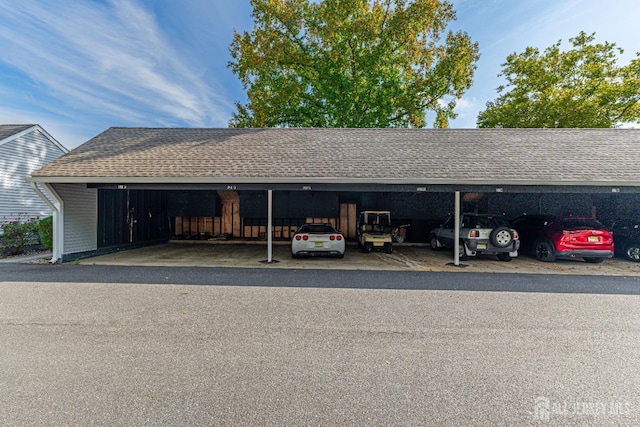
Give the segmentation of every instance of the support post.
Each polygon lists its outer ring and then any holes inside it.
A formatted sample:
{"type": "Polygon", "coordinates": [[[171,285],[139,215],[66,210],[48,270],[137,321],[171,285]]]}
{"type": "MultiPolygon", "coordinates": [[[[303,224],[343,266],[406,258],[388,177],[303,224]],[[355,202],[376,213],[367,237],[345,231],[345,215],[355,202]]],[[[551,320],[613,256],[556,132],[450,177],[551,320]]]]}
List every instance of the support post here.
{"type": "Polygon", "coordinates": [[[455,194],[455,198],[454,227],[454,265],[459,267],[460,263],[459,257],[460,249],[460,196],[460,192],[456,190],[455,194]]]}
{"type": "Polygon", "coordinates": [[[272,262],[272,237],[273,233],[272,220],[273,222],[272,213],[272,191],[270,188],[268,191],[268,214],[267,235],[268,253],[267,262],[270,263],[272,262]]]}

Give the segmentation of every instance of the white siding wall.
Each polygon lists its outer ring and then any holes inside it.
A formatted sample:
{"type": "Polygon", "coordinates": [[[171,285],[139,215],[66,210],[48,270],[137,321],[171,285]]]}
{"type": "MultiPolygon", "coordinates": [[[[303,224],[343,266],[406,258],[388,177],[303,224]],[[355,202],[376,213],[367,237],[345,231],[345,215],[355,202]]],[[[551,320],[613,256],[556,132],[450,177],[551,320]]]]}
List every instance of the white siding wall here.
{"type": "Polygon", "coordinates": [[[98,213],[97,204],[97,189],[86,188],[85,184],[54,184],[53,187],[63,201],[62,213],[64,218],[63,227],[63,242],[62,255],[65,255],[97,250],[97,219],[98,213]]]}
{"type": "Polygon", "coordinates": [[[0,222],[16,220],[18,215],[33,217],[37,216],[41,217],[50,216],[51,212],[48,207],[33,190],[25,180],[32,172],[64,154],[62,150],[37,129],[13,140],[0,144],[0,222]]]}

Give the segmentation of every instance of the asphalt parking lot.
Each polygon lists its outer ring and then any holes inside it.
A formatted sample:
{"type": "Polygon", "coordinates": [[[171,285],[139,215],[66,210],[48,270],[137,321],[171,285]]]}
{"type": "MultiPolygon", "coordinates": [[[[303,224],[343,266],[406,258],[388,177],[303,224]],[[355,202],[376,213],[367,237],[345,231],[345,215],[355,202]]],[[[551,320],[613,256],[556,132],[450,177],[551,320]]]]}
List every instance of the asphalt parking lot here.
{"type": "Polygon", "coordinates": [[[554,263],[542,263],[524,254],[509,262],[502,262],[491,256],[471,258],[458,266],[452,265],[453,257],[450,251],[433,251],[428,246],[395,245],[392,255],[382,252],[364,253],[354,244],[348,246],[344,259],[319,257],[292,259],[290,255],[290,247],[287,242],[278,242],[273,246],[272,263],[265,262],[268,257],[266,242],[241,243],[233,242],[210,242],[180,241],[118,252],[74,261],[78,264],[94,265],[165,266],[188,267],[225,267],[248,268],[374,270],[399,271],[434,271],[502,273],[600,275],[611,276],[640,276],[640,265],[618,258],[609,259],[600,264],[588,264],[581,260],[559,260],[554,263]]]}
{"type": "MultiPolygon", "coordinates": [[[[524,256],[507,263],[489,257],[464,261],[465,267],[449,267],[451,252],[433,252],[428,247],[397,246],[393,254],[361,252],[350,246],[344,259],[315,258],[291,259],[288,245],[275,245],[272,264],[265,264],[266,244],[236,244],[170,243],[50,266],[22,264],[0,265],[0,340],[5,351],[0,352],[1,382],[7,392],[0,394],[0,425],[572,425],[640,425],[640,407],[637,401],[639,324],[638,279],[639,265],[615,258],[596,265],[573,260],[546,264],[524,256]]],[[[47,263],[41,256],[28,262],[47,263]]]]}
{"type": "Polygon", "coordinates": [[[0,385],[0,426],[92,425],[254,426],[269,425],[315,426],[460,425],[640,425],[640,407],[637,396],[640,368],[640,300],[637,295],[552,292],[488,292],[441,290],[374,288],[368,285],[383,276],[422,276],[421,282],[494,282],[501,286],[532,280],[536,286],[562,290],[582,282],[598,282],[609,288],[621,281],[637,283],[636,278],[523,275],[521,281],[508,274],[483,275],[392,272],[319,271],[73,266],[22,265],[0,266],[0,275],[16,267],[23,272],[21,282],[0,278],[0,385]],[[190,277],[194,271],[211,270],[209,285],[139,284],[116,283],[111,270],[125,271],[132,282],[138,269],[190,277]],[[109,283],[56,281],[59,274],[107,279],[109,283]],[[342,276],[340,287],[305,286],[329,276],[342,276]],[[263,283],[250,285],[243,274],[260,275],[263,283]],[[282,286],[284,276],[295,276],[296,286],[282,286]],[[38,271],[47,275],[49,281],[30,281],[38,271]],[[223,277],[220,285],[210,284],[232,270],[237,278],[223,277]],[[343,284],[362,283],[355,289],[343,284]]]}

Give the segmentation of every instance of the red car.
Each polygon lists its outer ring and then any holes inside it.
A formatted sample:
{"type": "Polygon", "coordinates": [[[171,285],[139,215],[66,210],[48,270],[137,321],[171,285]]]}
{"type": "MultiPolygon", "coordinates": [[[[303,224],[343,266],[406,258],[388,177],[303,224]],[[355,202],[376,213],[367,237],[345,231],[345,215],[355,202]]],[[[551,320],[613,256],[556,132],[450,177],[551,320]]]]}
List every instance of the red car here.
{"type": "Polygon", "coordinates": [[[524,215],[510,221],[513,228],[517,229],[520,235],[521,247],[526,251],[532,252],[539,261],[552,262],[559,258],[581,258],[590,263],[598,263],[604,261],[604,259],[613,257],[614,251],[613,235],[597,220],[589,218],[567,217],[560,217],[549,215],[524,215]]]}

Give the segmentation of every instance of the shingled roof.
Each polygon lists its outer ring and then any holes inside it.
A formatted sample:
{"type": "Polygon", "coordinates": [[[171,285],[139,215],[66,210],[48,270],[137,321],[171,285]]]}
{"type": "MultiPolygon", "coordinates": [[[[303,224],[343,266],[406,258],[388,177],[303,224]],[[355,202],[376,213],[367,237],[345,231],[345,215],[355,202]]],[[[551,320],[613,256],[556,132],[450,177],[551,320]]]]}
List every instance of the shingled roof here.
{"type": "Polygon", "coordinates": [[[297,183],[310,182],[353,183],[468,184],[513,185],[611,185],[640,187],[640,129],[394,129],[274,128],[260,129],[146,128],[114,128],[105,131],[74,150],[34,172],[31,180],[43,182],[114,183],[160,182],[165,183],[297,183]]]}
{"type": "Polygon", "coordinates": [[[36,125],[31,124],[22,124],[18,125],[9,124],[5,125],[0,125],[0,142],[10,137],[26,130],[36,125]]]}

